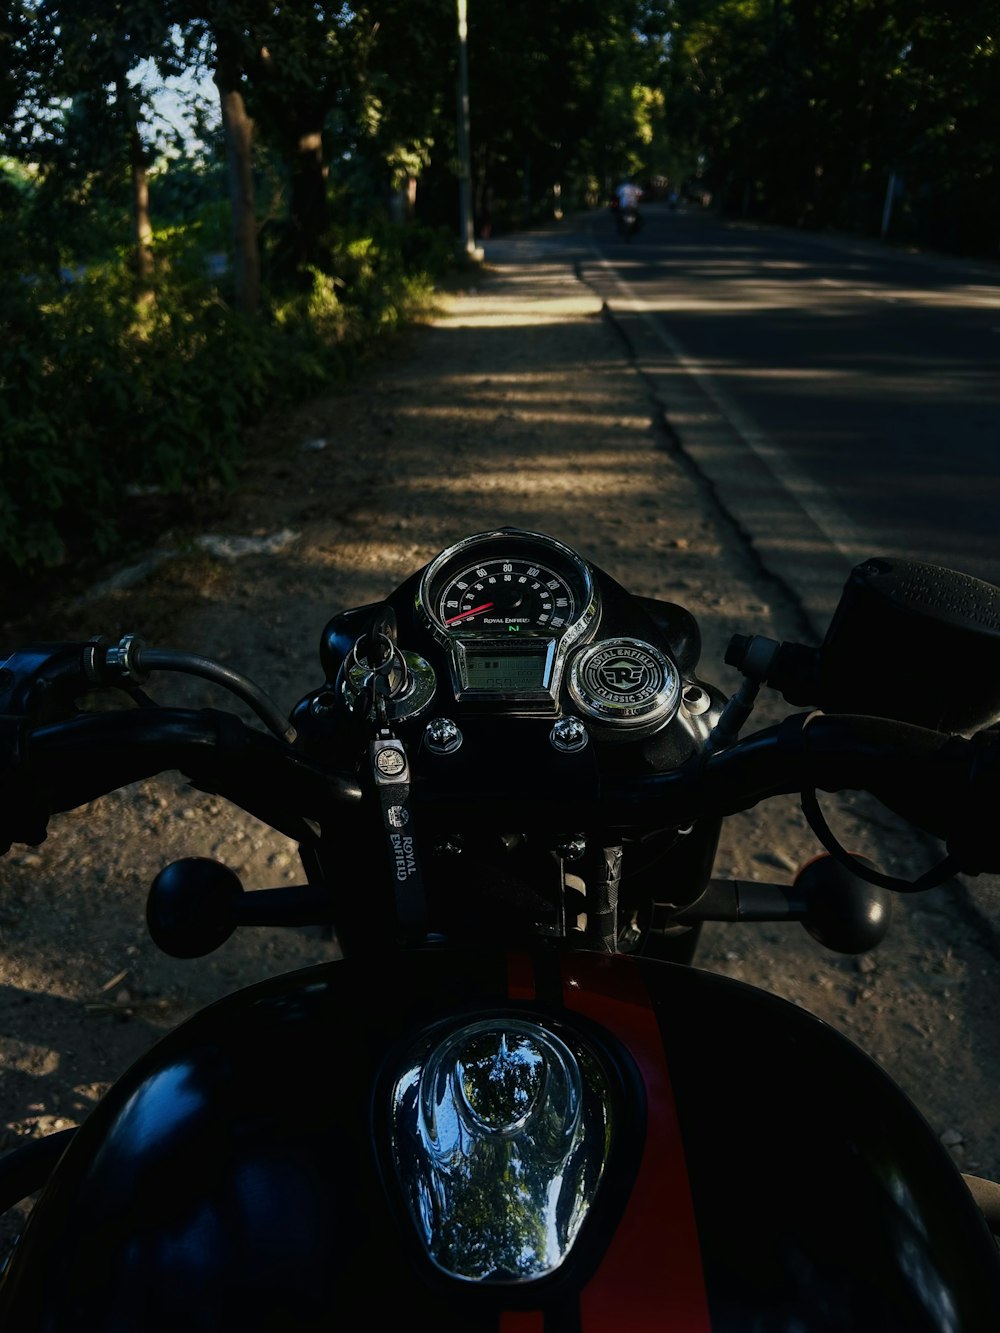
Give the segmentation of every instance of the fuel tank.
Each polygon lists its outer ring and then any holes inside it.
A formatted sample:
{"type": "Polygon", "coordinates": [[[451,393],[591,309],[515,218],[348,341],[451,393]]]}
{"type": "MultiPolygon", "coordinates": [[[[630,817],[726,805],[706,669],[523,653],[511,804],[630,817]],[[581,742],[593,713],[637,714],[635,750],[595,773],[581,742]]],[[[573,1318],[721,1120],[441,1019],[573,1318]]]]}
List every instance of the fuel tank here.
{"type": "Polygon", "coordinates": [[[579,1330],[788,1333],[959,1332],[1000,1329],[1000,1275],[996,1247],[948,1154],[912,1104],[873,1061],[835,1030],[796,1006],[739,982],[675,964],[567,950],[553,943],[529,953],[422,951],[376,962],[340,961],[273,979],[218,1002],[162,1040],[121,1079],[75,1135],[37,1204],[0,1289],[0,1327],[10,1331],[168,1333],[301,1333],[397,1321],[458,1333],[562,1333],[579,1330]]]}

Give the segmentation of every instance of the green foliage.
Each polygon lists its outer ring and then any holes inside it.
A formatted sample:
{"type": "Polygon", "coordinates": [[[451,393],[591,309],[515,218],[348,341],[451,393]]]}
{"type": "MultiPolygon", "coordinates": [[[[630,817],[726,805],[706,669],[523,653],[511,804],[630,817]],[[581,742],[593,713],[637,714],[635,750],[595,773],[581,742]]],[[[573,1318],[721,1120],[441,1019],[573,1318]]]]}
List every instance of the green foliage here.
{"type": "Polygon", "coordinates": [[[0,317],[0,553],[19,567],[58,562],[63,548],[56,515],[82,505],[92,509],[96,518],[94,539],[98,546],[108,537],[107,526],[100,521],[102,506],[109,500],[109,480],[91,443],[93,424],[75,418],[79,400],[68,401],[63,389],[78,369],[82,342],[93,337],[95,312],[88,310],[81,327],[73,328],[63,314],[64,295],[48,284],[23,282],[4,289],[0,317]]]}
{"type": "Polygon", "coordinates": [[[225,170],[218,156],[195,155],[190,151],[184,155],[161,158],[150,167],[149,176],[156,226],[198,231],[198,244],[209,250],[223,249],[228,242],[229,224],[225,170]]]}
{"type": "Polygon", "coordinates": [[[665,85],[667,119],[674,152],[692,174],[698,174],[726,211],[810,227],[834,226],[879,234],[890,174],[905,190],[894,211],[890,237],[991,257],[997,253],[996,210],[1000,192],[993,131],[1000,109],[1000,73],[994,5],[979,0],[950,8],[928,0],[832,0],[821,7],[793,0],[674,0],[670,8],[673,29],[665,85]]]}
{"type": "Polygon", "coordinates": [[[249,320],[232,309],[206,277],[197,229],[176,228],[156,238],[160,273],[154,300],[137,306],[128,269],[121,261],[92,265],[79,281],[64,285],[53,279],[22,280],[0,289],[0,564],[25,571],[60,563],[68,549],[110,550],[117,536],[115,519],[123,490],[137,486],[181,492],[234,480],[242,455],[244,430],[263,413],[345,381],[373,345],[426,307],[432,295],[431,274],[442,271],[450,253],[439,234],[384,225],[376,235],[357,233],[331,240],[334,272],[313,271],[310,290],[273,302],[265,319],[249,320]]]}
{"type": "Polygon", "coordinates": [[[493,191],[493,225],[516,225],[594,203],[594,189],[603,198],[624,173],[648,174],[659,150],[657,126],[652,115],[663,59],[662,12],[637,0],[556,0],[541,6],[531,0],[513,0],[505,5],[469,5],[469,75],[475,184],[478,197],[493,191]]]}
{"type": "MultiPolygon", "coordinates": [[[[0,295],[0,424],[5,426],[0,484],[0,558],[23,568],[56,561],[84,529],[93,548],[113,542],[116,498],[130,485],[182,490],[230,479],[238,465],[243,427],[260,413],[349,375],[358,358],[429,304],[433,282],[454,260],[457,199],[455,148],[457,16],[453,0],[377,0],[339,7],[275,5],[262,0],[172,0],[167,8],[150,0],[14,0],[10,32],[1,34],[7,74],[0,81],[2,137],[27,174],[0,178],[0,255],[9,274],[25,277],[0,295]],[[148,85],[137,78],[152,62],[162,76],[195,66],[213,77],[229,111],[226,141],[198,154],[153,162],[148,85]],[[418,175],[430,225],[387,219],[392,196],[418,175]],[[259,231],[264,235],[262,313],[256,320],[236,312],[257,310],[254,193],[259,231]],[[229,255],[230,269],[216,281],[209,277],[208,258],[229,255]]],[[[648,83],[654,48],[639,41],[653,22],[642,0],[557,0],[548,13],[522,0],[509,12],[474,5],[470,57],[478,72],[472,107],[480,106],[478,180],[515,199],[512,220],[550,206],[559,189],[570,207],[594,177],[594,145],[618,159],[655,137],[648,83]]]]}

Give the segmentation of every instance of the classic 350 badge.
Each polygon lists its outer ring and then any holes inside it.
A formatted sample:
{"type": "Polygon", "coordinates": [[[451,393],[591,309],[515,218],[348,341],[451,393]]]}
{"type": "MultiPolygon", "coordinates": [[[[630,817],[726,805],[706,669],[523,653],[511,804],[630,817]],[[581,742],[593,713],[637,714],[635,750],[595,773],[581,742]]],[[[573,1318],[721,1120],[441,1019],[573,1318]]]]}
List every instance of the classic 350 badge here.
{"type": "Polygon", "coordinates": [[[580,709],[595,719],[624,725],[647,724],[664,720],[673,714],[679,701],[680,683],[676,667],[663,653],[641,640],[622,638],[589,647],[577,656],[572,665],[569,690],[580,709]]]}

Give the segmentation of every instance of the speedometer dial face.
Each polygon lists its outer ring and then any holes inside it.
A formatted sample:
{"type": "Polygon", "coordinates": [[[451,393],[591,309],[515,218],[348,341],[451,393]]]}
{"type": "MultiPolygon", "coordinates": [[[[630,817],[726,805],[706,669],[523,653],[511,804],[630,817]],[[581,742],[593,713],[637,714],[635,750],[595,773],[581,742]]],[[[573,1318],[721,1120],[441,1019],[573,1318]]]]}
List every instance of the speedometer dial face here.
{"type": "Polygon", "coordinates": [[[574,596],[567,582],[551,569],[530,560],[491,558],[471,566],[451,578],[441,593],[438,608],[439,621],[448,629],[465,633],[504,634],[559,631],[574,621],[577,613],[574,596]]]}

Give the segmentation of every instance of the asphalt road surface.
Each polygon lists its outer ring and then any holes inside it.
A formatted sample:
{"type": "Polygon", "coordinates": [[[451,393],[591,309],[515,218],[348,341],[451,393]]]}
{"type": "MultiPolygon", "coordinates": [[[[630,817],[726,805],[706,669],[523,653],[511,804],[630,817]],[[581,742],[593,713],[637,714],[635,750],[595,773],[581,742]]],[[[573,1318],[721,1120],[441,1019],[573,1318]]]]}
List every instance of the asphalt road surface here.
{"type": "Polygon", "coordinates": [[[720,223],[702,212],[685,213],[657,203],[645,206],[643,232],[629,242],[617,236],[610,215],[593,214],[543,242],[566,250],[613,314],[662,405],[665,422],[714,484],[771,571],[784,577],[819,629],[826,623],[846,570],[862,559],[878,554],[924,560],[1000,583],[1000,267],[920,254],[853,238],[720,223]]]}

